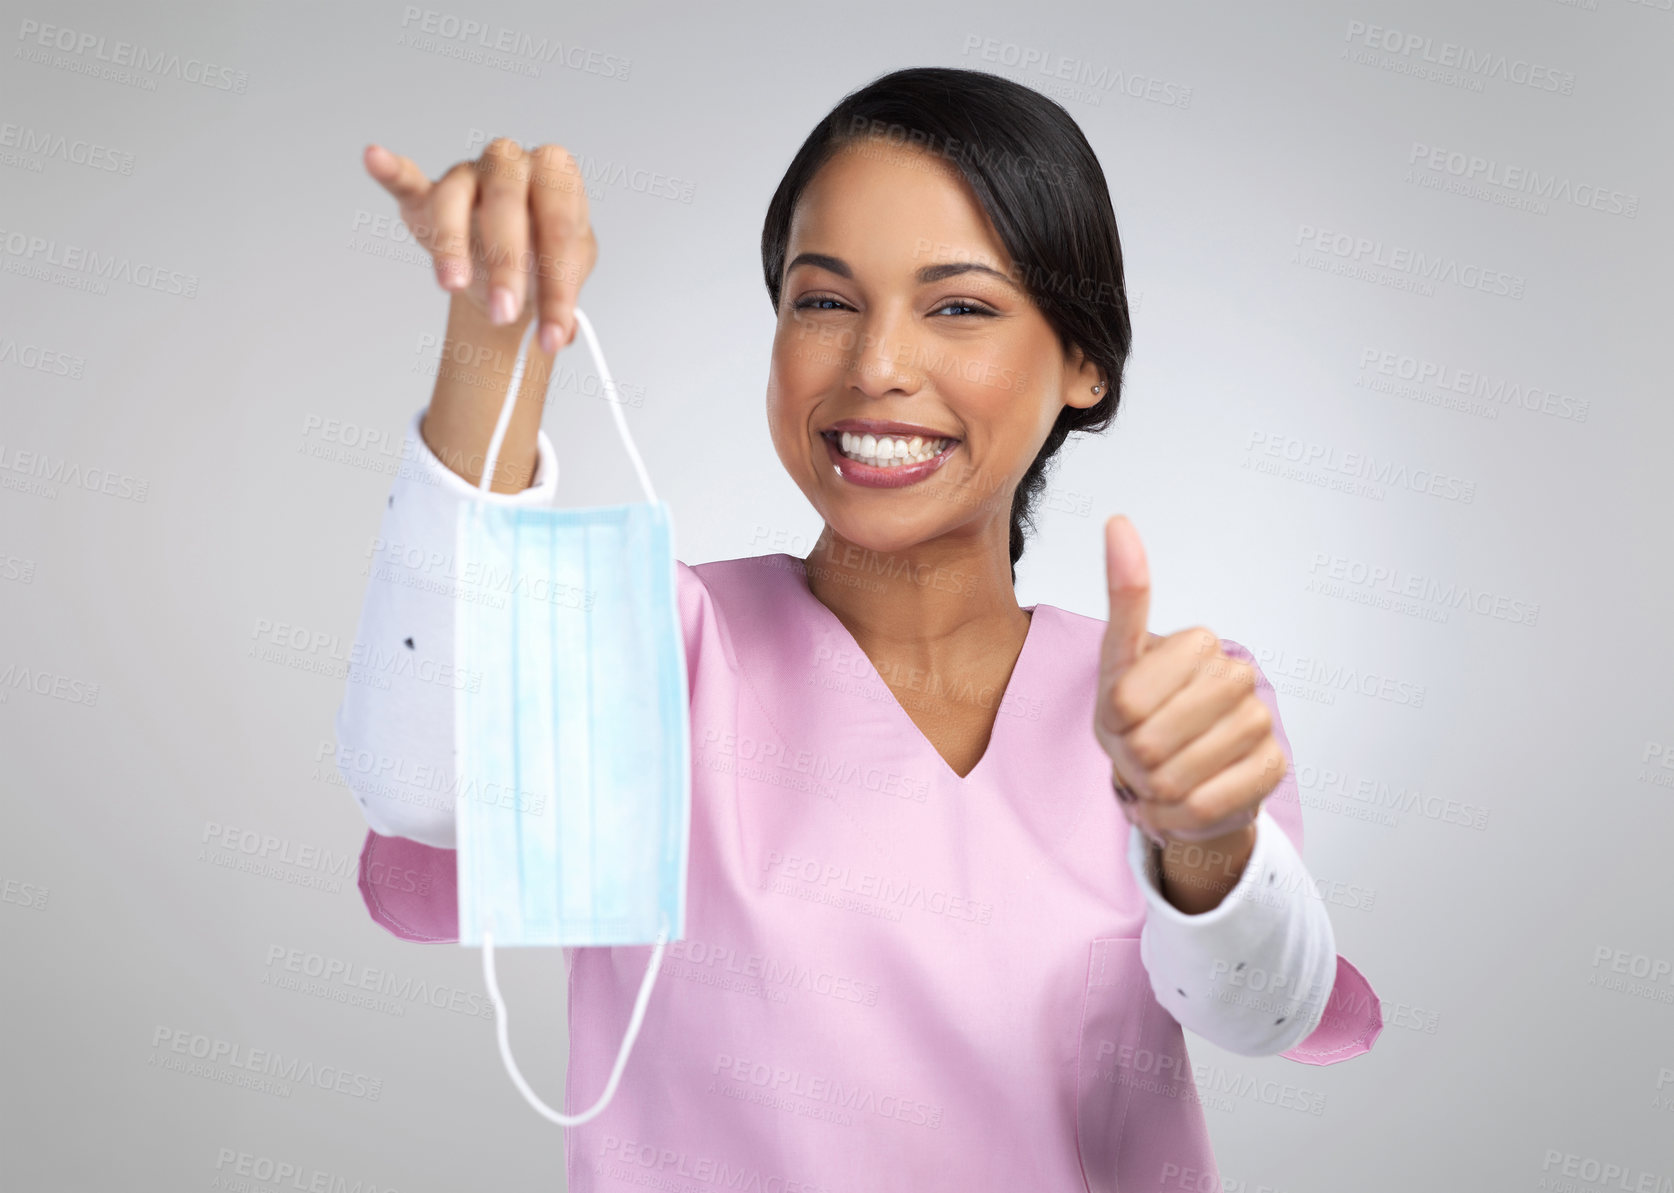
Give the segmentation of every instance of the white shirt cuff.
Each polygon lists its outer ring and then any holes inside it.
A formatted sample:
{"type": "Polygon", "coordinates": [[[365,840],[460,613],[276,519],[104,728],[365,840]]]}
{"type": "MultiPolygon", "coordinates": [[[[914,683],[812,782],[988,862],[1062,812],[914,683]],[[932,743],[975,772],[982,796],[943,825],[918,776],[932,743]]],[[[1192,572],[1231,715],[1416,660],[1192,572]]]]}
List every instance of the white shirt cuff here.
{"type": "Polygon", "coordinates": [[[1256,842],[1239,880],[1214,909],[1193,916],[1177,909],[1162,895],[1158,859],[1151,843],[1137,827],[1130,828],[1129,862],[1149,905],[1141,937],[1141,955],[1158,1001],[1187,1029],[1236,1054],[1255,1056],[1285,1052],[1313,1033],[1323,1015],[1336,975],[1336,945],[1329,916],[1297,851],[1264,806],[1258,813],[1256,842]]]}
{"type": "Polygon", "coordinates": [[[403,470],[398,476],[396,490],[398,494],[403,480],[437,486],[455,498],[480,500],[507,505],[550,505],[554,501],[559,471],[554,445],[543,429],[537,429],[537,464],[529,488],[513,493],[485,491],[445,465],[424,440],[420,429],[427,407],[420,407],[408,421],[407,436],[410,443],[406,457],[413,465],[411,471],[403,470]]]}
{"type": "Polygon", "coordinates": [[[531,487],[515,493],[484,492],[445,465],[422,439],[423,407],[409,419],[401,464],[389,493],[368,564],[368,580],[357,626],[355,647],[335,721],[339,770],[369,827],[381,835],[405,837],[438,848],[454,848],[454,694],[449,677],[454,660],[454,623],[459,585],[455,533],[459,510],[471,501],[508,505],[551,505],[555,497],[558,468],[553,444],[544,431],[538,432],[538,462],[531,487]]]}

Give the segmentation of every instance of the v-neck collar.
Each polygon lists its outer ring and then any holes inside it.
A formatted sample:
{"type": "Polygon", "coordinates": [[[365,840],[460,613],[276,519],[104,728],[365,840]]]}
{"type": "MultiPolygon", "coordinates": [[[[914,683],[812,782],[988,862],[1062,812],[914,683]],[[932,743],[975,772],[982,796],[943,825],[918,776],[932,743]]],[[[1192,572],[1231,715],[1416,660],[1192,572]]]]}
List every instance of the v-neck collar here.
{"type": "Polygon", "coordinates": [[[974,782],[1003,744],[1002,737],[1008,722],[1019,719],[1003,711],[1008,698],[1018,693],[1044,630],[1042,624],[1045,605],[1019,606],[1029,614],[1029,624],[1022,647],[995,708],[995,716],[983,754],[965,776],[959,775],[911,717],[847,627],[808,587],[804,560],[781,552],[778,557],[789,562],[780,566],[789,585],[812,606],[815,619],[823,623],[827,631],[850,648],[871,667],[873,676],[882,687],[893,717],[897,718],[902,732],[910,733],[940,768],[947,781],[961,785],[974,782]]]}

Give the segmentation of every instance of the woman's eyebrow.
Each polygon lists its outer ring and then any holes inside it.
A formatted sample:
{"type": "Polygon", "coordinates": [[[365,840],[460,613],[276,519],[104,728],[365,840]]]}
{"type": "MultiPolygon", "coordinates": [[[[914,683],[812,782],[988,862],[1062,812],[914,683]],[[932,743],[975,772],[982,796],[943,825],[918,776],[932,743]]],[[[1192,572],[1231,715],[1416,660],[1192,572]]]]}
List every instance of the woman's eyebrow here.
{"type": "MultiPolygon", "coordinates": [[[[1015,289],[1017,285],[1004,273],[985,265],[969,262],[949,262],[924,266],[917,271],[916,278],[919,283],[930,283],[967,272],[978,272],[990,275],[1015,289]]],[[[823,253],[803,252],[792,259],[786,268],[786,274],[798,266],[805,264],[825,269],[841,277],[853,280],[853,270],[840,258],[823,253]]]]}

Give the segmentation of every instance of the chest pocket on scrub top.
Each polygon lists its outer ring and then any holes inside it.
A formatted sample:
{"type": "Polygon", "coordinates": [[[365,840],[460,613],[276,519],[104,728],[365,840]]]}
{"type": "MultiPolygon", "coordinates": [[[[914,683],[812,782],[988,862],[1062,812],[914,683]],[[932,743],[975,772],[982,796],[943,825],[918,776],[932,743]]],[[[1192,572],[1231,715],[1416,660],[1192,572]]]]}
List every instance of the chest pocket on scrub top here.
{"type": "Polygon", "coordinates": [[[1170,1187],[1199,1188],[1198,1184],[1179,1185],[1189,1172],[1193,1182],[1211,1177],[1218,1183],[1180,1025],[1155,998],[1136,937],[1102,937],[1091,940],[1080,1030],[1076,1112],[1079,1156],[1090,1193],[1129,1193],[1170,1187]]]}

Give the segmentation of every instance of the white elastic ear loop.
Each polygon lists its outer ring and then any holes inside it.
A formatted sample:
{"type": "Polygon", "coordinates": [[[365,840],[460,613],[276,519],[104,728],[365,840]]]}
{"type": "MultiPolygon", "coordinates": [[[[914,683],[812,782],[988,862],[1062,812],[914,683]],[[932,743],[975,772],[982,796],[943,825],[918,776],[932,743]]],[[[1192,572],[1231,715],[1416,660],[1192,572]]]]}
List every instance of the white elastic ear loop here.
{"type": "MultiPolygon", "coordinates": [[[[532,319],[523,337],[505,398],[488,446],[482,475],[478,486],[480,491],[489,493],[498,457],[515,405],[526,363],[529,344],[539,324],[539,319],[532,319]]],[[[550,389],[551,378],[549,374],[548,385],[550,389]]],[[[545,402],[545,396],[543,392],[543,407],[545,402]]]]}
{"type": "Polygon", "coordinates": [[[639,1031],[655,977],[659,969],[668,936],[666,928],[659,934],[636,1000],[628,1027],[606,1086],[598,1101],[587,1110],[575,1115],[565,1115],[549,1107],[535,1094],[521,1074],[510,1052],[507,1010],[497,984],[491,931],[483,931],[482,950],[485,981],[495,1009],[499,1049],[506,1069],[516,1087],[528,1103],[545,1118],[561,1126],[576,1126],[589,1121],[602,1111],[614,1095],[628,1056],[639,1031]]]}
{"type": "MultiPolygon", "coordinates": [[[[642,459],[633,441],[622,411],[617,389],[604,358],[591,322],[579,306],[574,312],[579,330],[587,343],[622,441],[633,463],[640,482],[650,504],[656,504],[657,499],[642,459]]],[[[525,367],[529,345],[539,323],[539,319],[532,319],[523,337],[506,396],[488,447],[479,489],[488,493],[501,447],[516,401],[525,367]]],[[[549,374],[548,389],[552,382],[549,374]]]]}
{"type": "Polygon", "coordinates": [[[633,441],[623,414],[616,387],[604,358],[591,322],[581,309],[577,308],[575,314],[578,326],[587,341],[616,424],[625,447],[630,456],[648,500],[652,504],[656,504],[657,500],[646,469],[633,441]]]}

